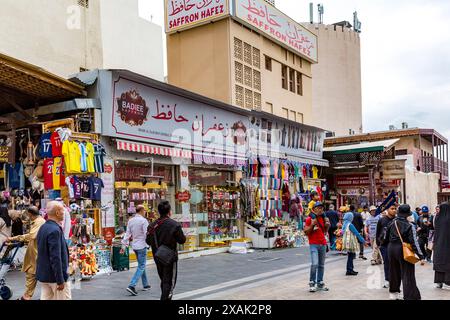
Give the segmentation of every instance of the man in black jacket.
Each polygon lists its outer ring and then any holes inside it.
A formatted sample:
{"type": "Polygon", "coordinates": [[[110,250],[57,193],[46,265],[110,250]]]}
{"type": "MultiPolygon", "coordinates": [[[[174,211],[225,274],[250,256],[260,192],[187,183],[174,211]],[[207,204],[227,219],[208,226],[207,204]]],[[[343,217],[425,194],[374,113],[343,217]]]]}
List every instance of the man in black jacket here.
{"type": "Polygon", "coordinates": [[[36,268],[36,278],[41,284],[41,300],[71,300],[71,291],[69,282],[67,282],[68,278],[68,271],[69,253],[67,245],[61,225],[64,219],[64,208],[62,204],[55,201],[50,201],[47,207],[48,221],[41,226],[37,235],[37,248],[38,250],[36,268]]]}
{"type": "Polygon", "coordinates": [[[169,265],[164,265],[155,259],[155,254],[160,246],[164,245],[176,252],[177,250],[177,244],[183,244],[186,242],[186,238],[179,223],[171,219],[170,220],[171,212],[171,207],[168,201],[162,201],[158,206],[158,210],[160,218],[149,226],[147,239],[147,243],[151,246],[154,258],[161,281],[161,300],[171,300],[176,282],[177,274],[177,264],[178,256],[175,262],[169,265]]]}
{"type": "MultiPolygon", "coordinates": [[[[356,229],[361,235],[364,239],[364,221],[361,213],[360,213],[355,210],[355,206],[351,205],[349,210],[353,213],[354,217],[353,222],[352,222],[356,229]]],[[[367,259],[364,255],[364,243],[363,243],[361,244],[360,245],[360,251],[359,258],[364,260],[368,260],[367,259]]]]}
{"type": "Polygon", "coordinates": [[[386,236],[387,229],[392,222],[395,218],[397,213],[397,206],[394,204],[385,211],[379,221],[378,221],[376,233],[376,243],[380,250],[383,259],[384,267],[385,281],[384,288],[389,288],[389,261],[388,254],[387,245],[383,245],[385,240],[386,236]]]}

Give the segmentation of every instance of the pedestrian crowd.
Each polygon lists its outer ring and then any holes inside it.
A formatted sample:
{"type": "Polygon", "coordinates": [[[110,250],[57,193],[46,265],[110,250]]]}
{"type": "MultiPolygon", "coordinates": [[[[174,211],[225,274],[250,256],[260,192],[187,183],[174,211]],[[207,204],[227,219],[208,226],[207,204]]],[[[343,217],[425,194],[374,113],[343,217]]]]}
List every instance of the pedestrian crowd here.
{"type": "Polygon", "coordinates": [[[353,205],[340,207],[336,212],[334,205],[330,205],[326,213],[324,204],[314,200],[310,205],[310,213],[305,222],[304,232],[308,236],[311,262],[309,292],[330,291],[324,281],[326,256],[328,251],[336,251],[340,254],[347,256],[347,260],[345,276],[353,277],[359,274],[354,268],[354,261],[358,255],[361,260],[367,260],[364,253],[366,246],[372,248],[371,265],[384,265],[384,288],[389,289],[389,297],[393,300],[421,300],[421,295],[416,283],[415,272],[415,266],[419,261],[421,265],[429,263],[434,265],[436,288],[441,289],[450,285],[450,203],[444,203],[436,207],[434,213],[430,212],[429,207],[425,205],[412,211],[409,205],[392,204],[379,214],[379,208],[364,206],[359,212],[353,205]]]}
{"type": "MultiPolygon", "coordinates": [[[[67,208],[61,200],[48,202],[44,212],[37,207],[31,206],[26,210],[30,225],[29,233],[25,234],[15,232],[14,224],[16,220],[22,220],[19,214],[16,218],[16,213],[8,208],[8,201],[0,201],[0,245],[18,242],[26,243],[27,247],[23,262],[22,272],[25,273],[26,287],[25,292],[19,300],[32,300],[38,282],[41,287],[40,300],[72,300],[72,295],[68,272],[69,268],[69,250],[70,238],[67,225],[71,223],[67,208]]],[[[172,211],[168,201],[161,201],[158,207],[160,218],[150,225],[145,217],[146,213],[144,206],[138,206],[128,222],[127,230],[122,241],[121,254],[125,251],[126,247],[131,246],[135,252],[138,264],[136,271],[126,290],[134,296],[139,295],[135,287],[141,279],[144,292],[151,289],[146,273],[147,251],[151,246],[159,277],[161,281],[161,300],[171,300],[176,283],[178,254],[176,245],[186,243],[186,238],[180,224],[170,218],[172,211]]]]}

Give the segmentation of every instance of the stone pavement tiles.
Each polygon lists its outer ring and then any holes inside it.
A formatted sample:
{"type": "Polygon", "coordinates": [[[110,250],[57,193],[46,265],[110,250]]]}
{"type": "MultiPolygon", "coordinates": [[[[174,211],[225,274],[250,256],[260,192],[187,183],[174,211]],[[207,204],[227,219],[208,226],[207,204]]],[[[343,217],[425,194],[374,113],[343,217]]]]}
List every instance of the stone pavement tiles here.
{"type": "MultiPolygon", "coordinates": [[[[309,280],[309,268],[251,284],[242,286],[237,289],[224,290],[223,292],[209,295],[204,295],[199,299],[234,300],[341,300],[389,300],[389,294],[388,289],[382,288],[384,277],[382,265],[378,266],[371,266],[369,260],[365,261],[358,259],[355,260],[355,270],[360,272],[357,277],[345,276],[346,264],[346,259],[339,259],[327,264],[325,268],[325,282],[331,291],[323,292],[310,293],[308,284],[309,280]]],[[[434,276],[432,265],[427,263],[426,266],[416,265],[416,277],[419,289],[421,292],[423,300],[450,300],[450,290],[442,290],[436,289],[433,282],[434,276]]]]}

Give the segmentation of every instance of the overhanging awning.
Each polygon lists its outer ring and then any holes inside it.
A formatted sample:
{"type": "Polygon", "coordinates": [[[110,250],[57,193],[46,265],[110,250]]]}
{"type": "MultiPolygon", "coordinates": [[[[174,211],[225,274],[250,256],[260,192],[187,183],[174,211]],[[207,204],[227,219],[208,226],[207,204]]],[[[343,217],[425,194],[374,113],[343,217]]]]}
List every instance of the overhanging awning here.
{"type": "Polygon", "coordinates": [[[60,77],[38,67],[5,55],[0,53],[0,114],[4,114],[20,110],[24,114],[24,110],[30,109],[39,106],[68,100],[79,97],[86,96],[84,87],[60,77]]]}
{"type": "Polygon", "coordinates": [[[117,140],[117,149],[121,151],[127,151],[164,156],[173,157],[192,159],[192,151],[175,148],[154,145],[134,142],[121,140],[117,140]]]}
{"type": "Polygon", "coordinates": [[[329,161],[325,159],[320,159],[306,158],[294,156],[288,156],[286,160],[300,162],[306,164],[307,164],[324,167],[329,167],[329,161]]]}
{"type": "Polygon", "coordinates": [[[393,147],[395,143],[401,140],[399,139],[392,139],[388,140],[385,140],[373,142],[368,142],[331,147],[325,148],[324,152],[336,154],[350,154],[368,152],[383,152],[388,150],[393,147]]]}

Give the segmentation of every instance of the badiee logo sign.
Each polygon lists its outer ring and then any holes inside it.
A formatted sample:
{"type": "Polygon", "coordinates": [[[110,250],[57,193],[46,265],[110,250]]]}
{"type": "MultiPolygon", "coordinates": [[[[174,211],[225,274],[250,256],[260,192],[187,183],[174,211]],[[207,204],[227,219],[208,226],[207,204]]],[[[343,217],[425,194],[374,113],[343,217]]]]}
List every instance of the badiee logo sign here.
{"type": "Polygon", "coordinates": [[[117,99],[118,105],[117,113],[120,115],[121,120],[128,124],[132,126],[141,126],[147,121],[147,117],[149,109],[146,105],[146,101],[142,98],[136,90],[131,90],[121,94],[121,97],[117,99]]]}

